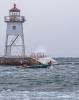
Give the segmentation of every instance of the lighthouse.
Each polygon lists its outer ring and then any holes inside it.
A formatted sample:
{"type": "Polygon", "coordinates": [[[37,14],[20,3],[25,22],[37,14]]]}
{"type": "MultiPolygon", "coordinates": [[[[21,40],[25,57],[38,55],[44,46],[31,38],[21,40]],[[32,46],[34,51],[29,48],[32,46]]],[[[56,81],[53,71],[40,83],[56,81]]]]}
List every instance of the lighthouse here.
{"type": "Polygon", "coordinates": [[[25,54],[25,48],[24,41],[23,28],[23,24],[25,21],[25,17],[20,15],[20,8],[19,10],[16,6],[16,4],[14,4],[12,9],[9,10],[9,16],[5,16],[4,19],[7,24],[6,35],[5,51],[5,56],[10,56],[8,57],[17,56],[23,56],[24,58],[25,54]]]}

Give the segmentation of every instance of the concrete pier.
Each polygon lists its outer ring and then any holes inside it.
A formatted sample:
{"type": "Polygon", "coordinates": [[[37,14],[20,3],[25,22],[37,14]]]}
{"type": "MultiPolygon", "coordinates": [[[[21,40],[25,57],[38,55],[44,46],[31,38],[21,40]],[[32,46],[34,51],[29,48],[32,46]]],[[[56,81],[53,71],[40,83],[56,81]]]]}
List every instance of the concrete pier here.
{"type": "Polygon", "coordinates": [[[21,65],[26,64],[28,66],[32,65],[41,64],[39,62],[32,58],[28,57],[0,57],[0,65],[13,65],[11,66],[17,65],[21,65]]]}

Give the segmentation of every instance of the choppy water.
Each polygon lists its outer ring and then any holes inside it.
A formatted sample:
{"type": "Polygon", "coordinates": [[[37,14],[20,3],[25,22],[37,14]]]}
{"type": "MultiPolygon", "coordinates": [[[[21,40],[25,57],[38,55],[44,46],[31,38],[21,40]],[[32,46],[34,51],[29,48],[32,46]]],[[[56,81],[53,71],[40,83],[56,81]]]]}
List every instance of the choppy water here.
{"type": "Polygon", "coordinates": [[[0,100],[79,100],[79,63],[79,59],[75,59],[69,58],[71,59],[65,58],[60,59],[60,58],[56,60],[60,63],[57,65],[52,66],[49,68],[29,69],[25,69],[18,67],[18,68],[15,66],[0,66],[0,100]]]}

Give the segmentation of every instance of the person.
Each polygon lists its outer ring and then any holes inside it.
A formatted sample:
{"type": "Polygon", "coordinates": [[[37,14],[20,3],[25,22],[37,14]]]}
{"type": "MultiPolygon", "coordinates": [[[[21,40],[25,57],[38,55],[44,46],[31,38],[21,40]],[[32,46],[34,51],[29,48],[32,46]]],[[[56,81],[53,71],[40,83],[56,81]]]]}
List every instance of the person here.
{"type": "Polygon", "coordinates": [[[50,65],[53,63],[51,61],[47,63],[50,65]]]}

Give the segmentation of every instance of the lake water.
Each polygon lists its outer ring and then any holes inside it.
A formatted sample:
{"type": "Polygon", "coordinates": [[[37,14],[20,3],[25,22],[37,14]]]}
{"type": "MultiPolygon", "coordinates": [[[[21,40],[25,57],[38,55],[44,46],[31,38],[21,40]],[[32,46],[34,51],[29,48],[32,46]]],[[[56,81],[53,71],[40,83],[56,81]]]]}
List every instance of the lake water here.
{"type": "Polygon", "coordinates": [[[79,59],[73,58],[57,58],[57,60],[59,63],[58,65],[54,65],[49,68],[45,68],[33,69],[27,68],[25,69],[18,66],[19,67],[13,66],[0,66],[0,100],[79,100],[79,63],[79,59]]]}

